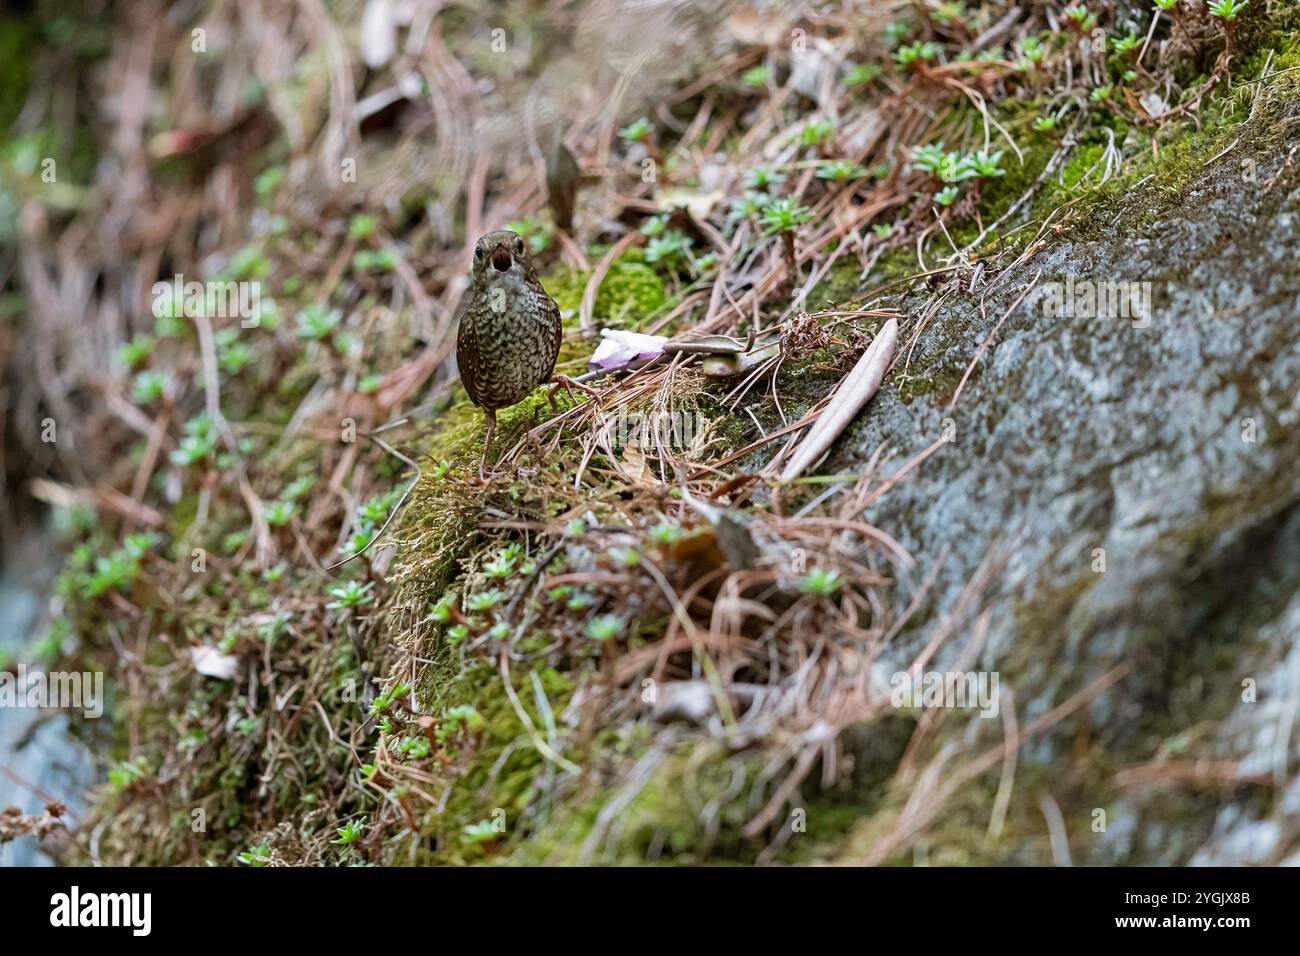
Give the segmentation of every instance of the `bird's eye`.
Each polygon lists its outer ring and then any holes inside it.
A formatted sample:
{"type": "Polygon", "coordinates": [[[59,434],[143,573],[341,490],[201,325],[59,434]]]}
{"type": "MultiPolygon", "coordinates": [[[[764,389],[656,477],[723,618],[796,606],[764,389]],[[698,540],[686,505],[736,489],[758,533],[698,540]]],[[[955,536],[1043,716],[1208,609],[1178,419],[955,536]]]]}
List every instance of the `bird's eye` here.
{"type": "Polygon", "coordinates": [[[475,261],[482,261],[483,257],[483,250],[476,247],[474,254],[475,261]]]}
{"type": "Polygon", "coordinates": [[[522,255],[524,251],[524,244],[522,238],[516,238],[516,248],[518,253],[522,255]]]}

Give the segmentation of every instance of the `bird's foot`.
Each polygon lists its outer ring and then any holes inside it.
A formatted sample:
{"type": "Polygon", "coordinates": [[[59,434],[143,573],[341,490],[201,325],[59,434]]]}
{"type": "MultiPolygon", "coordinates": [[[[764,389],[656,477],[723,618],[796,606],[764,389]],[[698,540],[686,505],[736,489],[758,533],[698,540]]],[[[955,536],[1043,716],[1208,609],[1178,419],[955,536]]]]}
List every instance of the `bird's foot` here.
{"type": "Polygon", "coordinates": [[[599,393],[582,383],[566,375],[553,375],[549,380],[552,386],[548,398],[551,404],[555,406],[555,395],[562,386],[573,403],[578,404],[573,392],[575,388],[589,395],[594,399],[599,399],[599,393]]]}

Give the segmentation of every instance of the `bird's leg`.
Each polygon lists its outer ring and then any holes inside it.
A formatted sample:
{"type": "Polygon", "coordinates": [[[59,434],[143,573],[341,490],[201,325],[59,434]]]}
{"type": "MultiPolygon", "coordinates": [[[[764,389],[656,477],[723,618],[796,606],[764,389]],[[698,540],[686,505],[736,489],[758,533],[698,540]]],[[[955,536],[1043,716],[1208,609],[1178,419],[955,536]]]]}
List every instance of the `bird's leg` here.
{"type": "Polygon", "coordinates": [[[595,390],[565,375],[552,375],[548,381],[553,385],[549,397],[554,405],[554,396],[560,387],[564,388],[571,401],[577,404],[573,391],[575,387],[596,399],[600,396],[595,390]]]}
{"type": "Polygon", "coordinates": [[[485,475],[485,465],[491,441],[495,428],[496,422],[494,409],[486,408],[484,409],[486,428],[483,451],[479,467],[479,480],[485,483],[487,482],[485,475]]]}

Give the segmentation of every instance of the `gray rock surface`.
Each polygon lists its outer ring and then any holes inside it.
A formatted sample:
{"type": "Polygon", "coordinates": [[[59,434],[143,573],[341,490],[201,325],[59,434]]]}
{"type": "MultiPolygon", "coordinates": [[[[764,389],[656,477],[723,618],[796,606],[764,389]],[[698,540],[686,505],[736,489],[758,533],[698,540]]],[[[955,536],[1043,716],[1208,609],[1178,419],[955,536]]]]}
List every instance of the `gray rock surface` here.
{"type": "MultiPolygon", "coordinates": [[[[990,550],[1009,549],[1009,563],[988,595],[992,629],[980,663],[1012,685],[1022,727],[1117,665],[1128,665],[1129,675],[1077,717],[1024,748],[1026,768],[1046,769],[1045,786],[1062,807],[1075,863],[1262,863],[1295,856],[1300,825],[1300,736],[1295,730],[1300,684],[1300,341],[1300,175],[1293,152],[1300,143],[1300,104],[1291,103],[1245,129],[1238,150],[1203,169],[1198,158],[1188,184],[1173,193],[1148,183],[1101,207],[1079,241],[1056,242],[992,286],[950,296],[919,338],[909,366],[915,396],[887,386],[845,436],[822,472],[851,471],[887,442],[895,469],[940,437],[949,418],[956,435],[867,515],[919,558],[919,578],[948,552],[929,606],[945,612],[990,550]],[[1051,281],[1150,283],[1151,321],[1045,315],[1042,299],[1051,281]],[[951,411],[947,408],[958,380],[989,333],[1041,268],[1039,287],[1003,323],[951,411]],[[1120,770],[1164,763],[1178,781],[1126,782],[1120,770]],[[1256,143],[1252,134],[1281,125],[1286,131],[1281,148],[1256,143]],[[1098,806],[1109,813],[1107,833],[1093,834],[1088,821],[1098,806]],[[1247,679],[1255,681],[1255,702],[1243,701],[1247,679]],[[1104,549],[1105,571],[1093,568],[1104,549]]],[[[1039,851],[1013,851],[1007,862],[1050,862],[1039,851]]],[[[932,297],[915,295],[899,304],[914,314],[932,297]]],[[[899,355],[907,356],[911,332],[903,332],[899,355]]]]}

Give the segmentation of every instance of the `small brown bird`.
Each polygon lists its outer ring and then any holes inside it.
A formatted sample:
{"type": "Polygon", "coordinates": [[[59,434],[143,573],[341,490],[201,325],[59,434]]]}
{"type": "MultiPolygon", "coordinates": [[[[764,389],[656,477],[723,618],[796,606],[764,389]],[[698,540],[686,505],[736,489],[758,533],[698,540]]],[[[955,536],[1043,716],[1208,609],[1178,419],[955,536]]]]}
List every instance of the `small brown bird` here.
{"type": "Polygon", "coordinates": [[[486,234],[476,242],[471,270],[471,284],[462,300],[457,346],[457,358],[464,386],[471,401],[484,410],[486,422],[484,448],[478,472],[483,481],[485,464],[495,426],[495,411],[518,403],[540,385],[549,381],[596,395],[594,391],[564,376],[552,376],[563,334],[559,305],[547,294],[538,279],[522,237],[513,231],[500,230],[486,234]]]}

